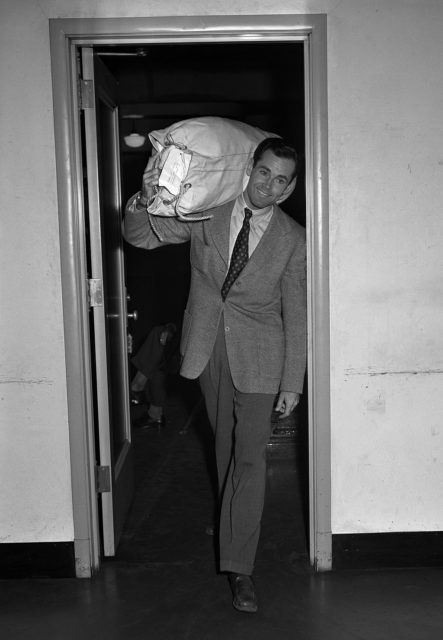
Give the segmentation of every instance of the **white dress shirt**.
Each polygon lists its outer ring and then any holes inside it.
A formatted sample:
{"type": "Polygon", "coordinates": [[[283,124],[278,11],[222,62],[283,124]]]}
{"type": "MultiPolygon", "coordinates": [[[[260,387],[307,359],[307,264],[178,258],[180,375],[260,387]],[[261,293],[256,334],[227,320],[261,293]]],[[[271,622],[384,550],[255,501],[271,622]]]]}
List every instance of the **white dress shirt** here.
{"type": "Polygon", "coordinates": [[[248,247],[250,256],[257,246],[267,227],[273,214],[273,207],[271,206],[264,209],[254,209],[246,205],[244,198],[242,193],[237,199],[232,210],[230,226],[229,251],[229,262],[230,262],[234,245],[238,234],[242,226],[244,219],[244,209],[249,208],[252,212],[252,216],[250,220],[250,230],[248,247]]]}

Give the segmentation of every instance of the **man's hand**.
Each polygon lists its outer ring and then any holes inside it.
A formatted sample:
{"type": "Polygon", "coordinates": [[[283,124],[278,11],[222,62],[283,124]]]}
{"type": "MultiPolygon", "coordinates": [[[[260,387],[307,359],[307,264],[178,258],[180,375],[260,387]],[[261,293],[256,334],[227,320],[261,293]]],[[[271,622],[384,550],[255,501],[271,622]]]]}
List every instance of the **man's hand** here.
{"type": "Polygon", "coordinates": [[[300,394],[295,392],[281,391],[277,403],[275,407],[275,411],[282,413],[278,418],[281,419],[288,417],[298,404],[300,399],[300,394]]]}
{"type": "Polygon", "coordinates": [[[154,166],[155,162],[153,157],[150,157],[146,167],[143,174],[140,200],[141,200],[143,205],[150,203],[153,198],[155,194],[155,190],[158,186],[160,172],[157,166],[154,166]]]}

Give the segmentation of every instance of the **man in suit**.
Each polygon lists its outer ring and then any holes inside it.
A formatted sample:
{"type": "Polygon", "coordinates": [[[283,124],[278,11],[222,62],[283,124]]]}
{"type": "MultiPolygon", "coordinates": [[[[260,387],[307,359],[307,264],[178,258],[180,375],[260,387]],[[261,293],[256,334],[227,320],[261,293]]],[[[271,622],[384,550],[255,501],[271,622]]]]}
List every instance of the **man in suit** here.
{"type": "Polygon", "coordinates": [[[149,215],[146,210],[159,178],[159,171],[149,162],[143,177],[142,190],[130,199],[127,205],[124,227],[125,239],[136,246],[152,249],[167,243],[190,242],[191,286],[183,323],[181,342],[181,375],[192,379],[199,378],[214,436],[221,506],[219,527],[220,571],[228,574],[233,594],[233,606],[240,611],[253,612],[257,611],[257,600],[252,577],[264,502],[266,479],[266,447],[271,431],[271,415],[274,405],[284,419],[296,408],[302,393],[306,359],[306,259],[304,230],[280,209],[278,204],[288,197],[295,187],[297,164],[297,153],[280,138],[267,138],[257,148],[247,168],[249,180],[244,193],[234,201],[208,211],[210,219],[203,221],[186,221],[149,215]]]}

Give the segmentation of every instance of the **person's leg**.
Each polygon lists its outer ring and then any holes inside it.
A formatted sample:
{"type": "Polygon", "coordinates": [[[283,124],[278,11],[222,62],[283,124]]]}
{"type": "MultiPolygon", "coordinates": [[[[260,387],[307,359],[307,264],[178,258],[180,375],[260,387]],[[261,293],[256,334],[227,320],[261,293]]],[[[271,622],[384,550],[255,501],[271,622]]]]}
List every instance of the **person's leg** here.
{"type": "Polygon", "coordinates": [[[214,439],[219,493],[221,497],[231,459],[233,446],[234,412],[234,389],[227,359],[223,328],[223,322],[221,322],[212,354],[208,363],[201,375],[199,380],[207,411],[209,421],[214,434],[214,439]]]}
{"type": "Polygon", "coordinates": [[[149,404],[148,415],[154,420],[161,421],[163,414],[163,410],[166,400],[166,373],[158,369],[152,376],[145,388],[145,394],[149,404]]]}
{"type": "Polygon", "coordinates": [[[149,408],[148,409],[148,417],[155,421],[156,422],[161,423],[163,418],[163,407],[161,406],[150,404],[149,408]]]}
{"type": "Polygon", "coordinates": [[[144,391],[146,385],[148,381],[146,376],[142,372],[138,371],[132,379],[130,387],[130,394],[131,404],[135,405],[146,404],[146,401],[144,391]]]}
{"type": "Polygon", "coordinates": [[[229,367],[222,322],[221,322],[211,358],[200,378],[200,384],[205,399],[208,416],[215,436],[215,448],[221,505],[219,535],[220,533],[220,570],[251,575],[260,531],[260,523],[263,509],[266,480],[266,448],[271,432],[271,415],[275,398],[275,394],[254,394],[242,393],[234,389],[229,367]]]}
{"type": "Polygon", "coordinates": [[[221,507],[219,531],[220,557],[220,571],[228,573],[233,596],[233,606],[240,611],[252,613],[257,611],[257,601],[251,576],[259,537],[266,481],[266,447],[271,431],[271,415],[275,394],[244,394],[235,390],[230,373],[222,322],[221,321],[211,359],[199,379],[210,423],[214,433],[219,489],[221,500],[221,507]]]}
{"type": "Polygon", "coordinates": [[[163,413],[166,396],[166,374],[161,371],[156,371],[146,383],[143,392],[144,401],[148,406],[148,415],[142,418],[137,421],[137,426],[142,429],[154,427],[162,427],[165,422],[163,413]]]}
{"type": "Polygon", "coordinates": [[[147,381],[147,377],[141,372],[137,371],[131,382],[131,390],[135,392],[139,392],[143,391],[147,381]]]}
{"type": "Polygon", "coordinates": [[[234,400],[236,423],[234,435],[234,451],[223,494],[220,523],[220,570],[247,575],[252,575],[260,532],[260,526],[264,503],[266,480],[266,448],[271,432],[271,415],[275,397],[274,394],[250,394],[236,391],[234,400]]]}

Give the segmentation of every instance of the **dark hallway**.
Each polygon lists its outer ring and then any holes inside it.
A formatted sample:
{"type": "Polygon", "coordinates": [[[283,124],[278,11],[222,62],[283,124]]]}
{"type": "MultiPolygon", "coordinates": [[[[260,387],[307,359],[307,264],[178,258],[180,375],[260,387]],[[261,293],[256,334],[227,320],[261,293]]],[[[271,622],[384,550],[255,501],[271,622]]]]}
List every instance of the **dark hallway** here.
{"type": "Polygon", "coordinates": [[[443,626],[440,591],[443,574],[442,569],[366,571],[348,571],[314,574],[309,567],[303,521],[299,466],[295,455],[271,450],[269,456],[268,493],[255,575],[260,607],[258,613],[252,616],[237,612],[233,607],[226,577],[217,575],[212,538],[204,532],[212,517],[213,495],[208,466],[204,415],[197,413],[194,422],[178,394],[173,394],[167,409],[165,429],[134,429],[137,487],[134,501],[116,558],[105,561],[99,574],[90,580],[62,579],[35,579],[5,580],[0,582],[1,612],[0,633],[4,640],[33,640],[38,637],[56,640],[119,640],[123,639],[178,640],[255,639],[390,640],[434,639],[440,637],[443,626]]]}

